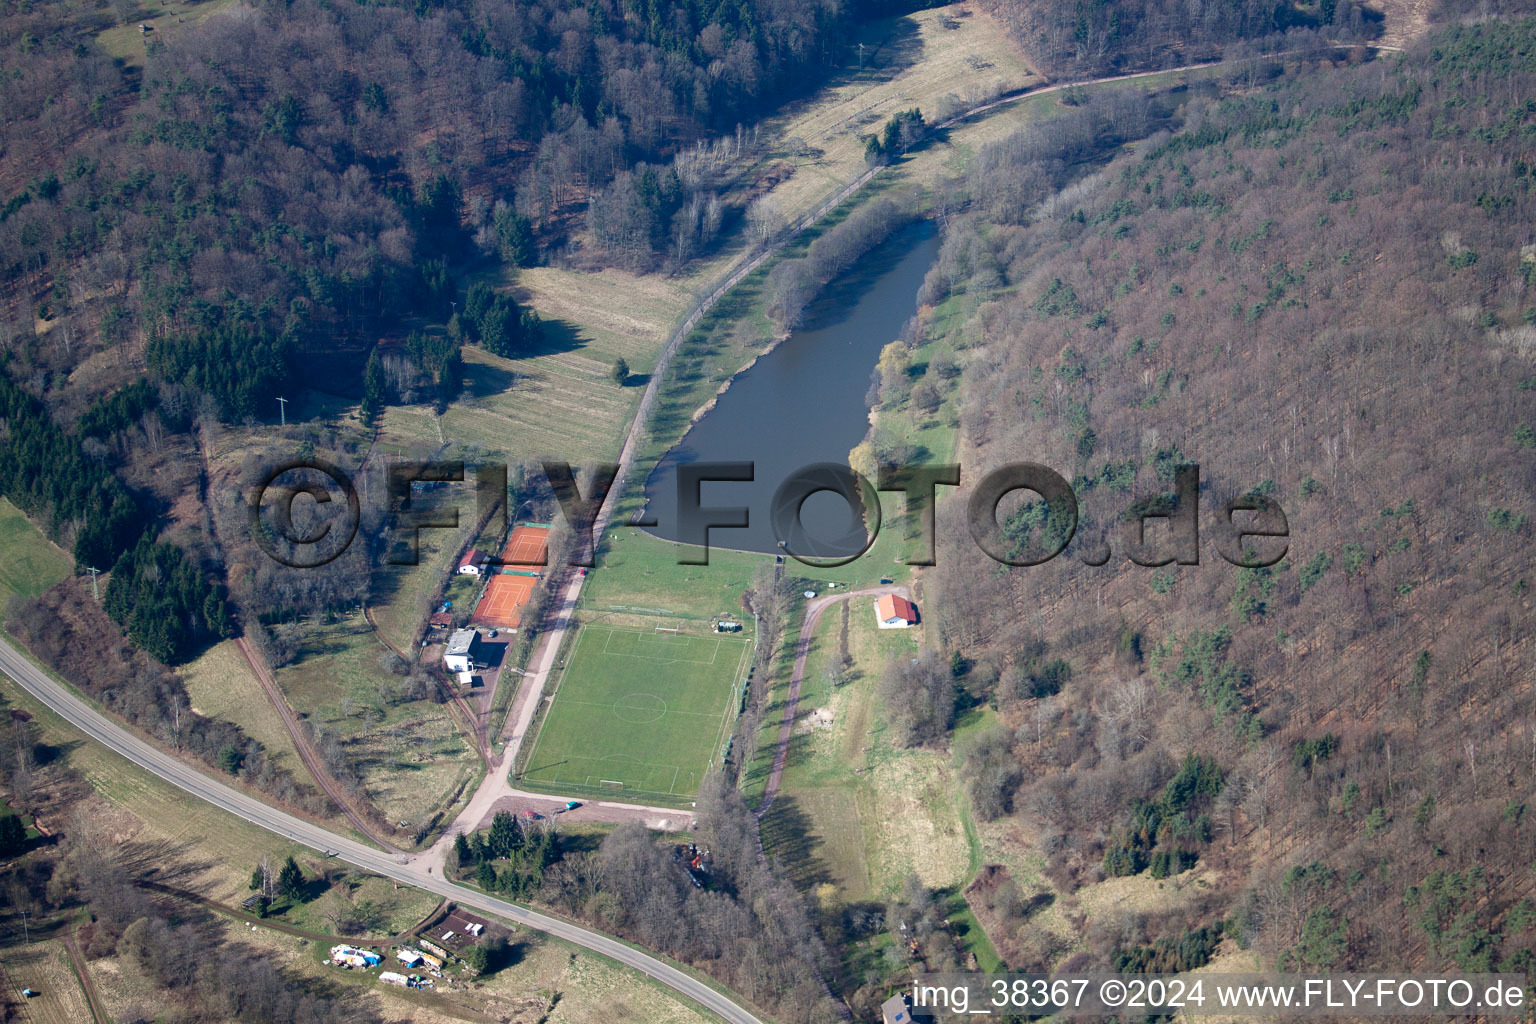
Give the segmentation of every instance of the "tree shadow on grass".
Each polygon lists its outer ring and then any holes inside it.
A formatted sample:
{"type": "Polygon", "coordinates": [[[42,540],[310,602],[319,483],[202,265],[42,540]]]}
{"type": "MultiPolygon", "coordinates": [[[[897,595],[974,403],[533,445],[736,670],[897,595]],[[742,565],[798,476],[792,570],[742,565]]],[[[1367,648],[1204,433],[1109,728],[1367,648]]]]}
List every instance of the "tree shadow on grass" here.
{"type": "MultiPolygon", "coordinates": [[[[857,82],[870,86],[891,80],[915,65],[922,59],[925,47],[916,22],[905,15],[922,8],[921,4],[909,3],[892,12],[890,17],[865,23],[848,43],[839,60],[842,68],[823,79],[809,79],[806,83],[809,96],[797,99],[797,106],[791,110],[791,114],[804,113],[798,102],[813,101],[828,90],[857,82]],[[859,44],[864,44],[861,58],[859,44]]],[[[807,142],[814,148],[818,143],[807,138],[807,142]]]]}
{"type": "MultiPolygon", "coordinates": [[[[284,668],[295,667],[310,659],[344,654],[354,646],[354,637],[373,632],[372,628],[365,625],[341,631],[335,631],[307,637],[302,645],[298,656],[284,668]]],[[[372,601],[376,605],[386,605],[394,590],[378,588],[377,581],[382,575],[387,579],[389,574],[376,574],[372,601]]],[[[398,588],[398,573],[393,587],[398,588]]]]}
{"type": "Polygon", "coordinates": [[[464,367],[464,395],[472,399],[485,398],[501,394],[512,389],[522,379],[522,375],[501,367],[482,363],[466,363],[464,367]]]}
{"type": "Polygon", "coordinates": [[[823,843],[813,835],[813,824],[800,808],[795,796],[781,794],[759,824],[765,854],[778,865],[786,877],[803,892],[834,880],[820,852],[823,843]]]}
{"type": "Polygon", "coordinates": [[[590,343],[591,339],[585,336],[578,326],[557,318],[541,319],[539,335],[534,345],[530,346],[524,354],[528,356],[536,356],[551,355],[581,349],[590,343]]]}
{"type": "MultiPolygon", "coordinates": [[[[132,877],[145,879],[166,886],[196,889],[205,873],[219,866],[215,861],[189,857],[185,845],[163,839],[129,841],[118,846],[118,855],[124,868],[132,877]]],[[[250,868],[255,869],[258,858],[253,858],[250,868]]]]}
{"type": "MultiPolygon", "coordinates": [[[[744,781],[766,780],[770,777],[778,741],[778,729],[775,725],[772,741],[759,748],[753,761],[743,769],[744,781]]],[[[786,765],[792,765],[808,745],[810,737],[805,733],[792,734],[787,745],[787,756],[786,765]]]]}
{"type": "Polygon", "coordinates": [[[45,767],[67,757],[74,750],[85,746],[85,740],[69,740],[58,744],[38,743],[33,748],[33,758],[37,768],[45,767]]]}

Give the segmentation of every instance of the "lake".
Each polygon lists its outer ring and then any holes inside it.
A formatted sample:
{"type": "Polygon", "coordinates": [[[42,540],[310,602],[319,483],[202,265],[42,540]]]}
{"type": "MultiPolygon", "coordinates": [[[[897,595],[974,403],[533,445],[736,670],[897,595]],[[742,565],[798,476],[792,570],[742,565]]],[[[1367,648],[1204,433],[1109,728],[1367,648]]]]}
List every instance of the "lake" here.
{"type": "MultiPolygon", "coordinates": [[[[677,540],[677,466],[697,462],[754,462],[754,481],[703,482],[699,493],[702,506],[748,507],[747,527],[710,528],[710,546],[778,554],[778,539],[768,519],[773,495],[783,481],[805,467],[819,463],[847,464],[848,452],[864,438],[869,426],[866,397],[881,348],[899,337],[904,324],[916,311],[917,292],[938,251],[937,231],[925,220],[906,226],[858,262],[858,267],[831,284],[808,312],[806,324],[734,380],[713,406],[658,463],[646,483],[647,510],[660,524],[647,531],[668,540],[677,540]]],[[[825,492],[808,497],[800,511],[804,537],[789,537],[793,550],[822,557],[859,552],[864,542],[863,522],[838,495],[825,492]]]]}

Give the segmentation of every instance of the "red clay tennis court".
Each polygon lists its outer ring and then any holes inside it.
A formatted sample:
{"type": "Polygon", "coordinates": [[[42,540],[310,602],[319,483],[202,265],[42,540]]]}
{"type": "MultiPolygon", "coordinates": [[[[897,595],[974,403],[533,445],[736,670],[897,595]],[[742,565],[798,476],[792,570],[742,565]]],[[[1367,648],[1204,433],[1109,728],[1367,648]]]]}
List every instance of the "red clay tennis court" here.
{"type": "Polygon", "coordinates": [[[474,622],[500,628],[517,628],[521,621],[521,607],[527,603],[537,579],[535,567],[545,559],[547,551],[547,529],[536,526],[520,525],[513,530],[500,556],[506,567],[487,566],[487,571],[492,573],[485,592],[474,614],[474,622]]]}
{"type": "Polygon", "coordinates": [[[474,619],[476,623],[502,628],[517,628],[520,624],[522,606],[526,604],[537,579],[534,575],[510,574],[497,572],[490,580],[485,593],[475,611],[474,619]]]}
{"type": "Polygon", "coordinates": [[[547,556],[547,544],[548,530],[539,526],[519,525],[511,533],[501,555],[501,560],[513,568],[542,566],[547,556]]]}

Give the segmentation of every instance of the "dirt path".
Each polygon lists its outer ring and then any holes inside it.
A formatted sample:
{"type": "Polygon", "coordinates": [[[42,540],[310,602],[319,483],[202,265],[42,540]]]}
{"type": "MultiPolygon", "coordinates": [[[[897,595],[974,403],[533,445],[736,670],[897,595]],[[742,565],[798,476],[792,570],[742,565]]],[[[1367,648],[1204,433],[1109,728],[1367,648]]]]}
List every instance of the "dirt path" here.
{"type": "MultiPolygon", "coordinates": [[[[471,708],[467,700],[457,688],[443,679],[440,674],[428,667],[427,669],[440,689],[447,696],[449,705],[458,709],[461,717],[458,723],[460,730],[466,734],[483,763],[489,764],[489,754],[485,726],[485,716],[471,708]]],[[[371,607],[364,605],[365,619],[380,642],[408,665],[413,664],[413,659],[389,640],[377,626],[371,607]]]]}
{"type": "Polygon", "coordinates": [[[374,846],[283,811],[186,764],[118,724],[86,700],[74,694],[66,684],[51,677],[0,636],[0,671],[82,733],[84,738],[122,756],[193,797],[274,834],[315,850],[333,852],[337,859],[363,871],[394,879],[424,892],[572,944],[650,977],[730,1024],[765,1024],[761,1017],[695,973],[576,922],[449,882],[437,873],[410,868],[406,855],[383,852],[374,846]]]}
{"type": "Polygon", "coordinates": [[[74,970],[79,979],[88,1002],[95,1024],[109,1024],[110,1019],[100,1001],[86,962],[78,947],[74,930],[70,929],[62,937],[62,943],[71,961],[74,970]]]}
{"type": "MultiPolygon", "coordinates": [[[[726,294],[780,250],[875,178],[885,167],[877,164],[843,185],[799,217],[767,246],[748,255],[698,301],[670,336],[657,359],[626,435],[619,459],[619,470],[593,526],[593,544],[598,546],[618,504],[644,438],[668,366],[693,329],[726,294]]],[[[473,829],[485,819],[499,799],[512,793],[508,776],[536,712],[554,660],[571,624],[585,578],[566,567],[555,588],[561,595],[558,606],[549,613],[549,624],[532,659],[534,667],[524,673],[519,683],[519,691],[503,732],[506,742],[499,770],[489,773],[464,810],[430,850],[416,855],[413,860],[440,867],[457,833],[473,829]]],[[[938,130],[1032,94],[1063,88],[1051,85],[1028,88],[972,108],[934,126],[938,130]]],[[[609,804],[616,811],[634,805],[609,804]]]]}
{"type": "MultiPolygon", "coordinates": [[[[434,672],[433,677],[454,706],[458,708],[463,717],[459,724],[462,731],[466,732],[483,764],[490,764],[490,749],[488,739],[488,725],[491,699],[495,696],[493,686],[483,701],[484,707],[478,712],[471,707],[462,693],[434,672]]],[[[378,626],[370,606],[364,604],[365,619],[374,632],[376,638],[408,665],[414,664],[417,657],[408,654],[393,643],[378,626]]],[[[380,429],[376,427],[367,449],[355,475],[359,478],[365,473],[377,447],[380,429]]]]}
{"type": "Polygon", "coordinates": [[[510,776],[523,741],[531,726],[541,699],[543,689],[562,643],[565,629],[569,626],[582,579],[579,574],[569,573],[573,578],[558,607],[549,614],[551,625],[537,641],[530,659],[530,667],[519,678],[517,691],[502,732],[505,742],[500,758],[453,822],[445,828],[433,847],[411,856],[412,866],[425,866],[429,872],[435,868],[441,870],[456,835],[474,830],[493,815],[499,801],[516,793],[511,785],[510,776]]]}
{"type": "Polygon", "coordinates": [[[359,814],[350,795],[324,767],[317,752],[302,729],[295,714],[262,658],[253,651],[245,637],[241,636],[235,641],[283,722],[304,765],[319,786],[359,832],[386,850],[399,852],[399,847],[383,836],[359,814]]]}
{"type": "Polygon", "coordinates": [[[787,762],[789,742],[792,736],[798,702],[810,649],[816,627],[823,612],[834,604],[857,597],[876,597],[888,594],[898,594],[911,600],[911,591],[906,585],[893,584],[840,593],[827,594],[813,600],[807,606],[796,647],[795,661],[771,772],[765,787],[762,801],[756,813],[759,819],[766,815],[776,797],[787,762]]]}
{"type": "Polygon", "coordinates": [[[688,809],[657,807],[606,801],[584,801],[578,809],[564,810],[567,798],[509,788],[500,792],[476,827],[487,827],[495,813],[505,810],[515,815],[530,811],[548,818],[556,816],[561,823],[588,824],[595,823],[610,824],[634,821],[656,831],[686,831],[692,827],[694,812],[688,809]]]}
{"type": "MultiPolygon", "coordinates": [[[[300,727],[296,716],[262,657],[252,649],[244,635],[236,638],[236,643],[270,702],[276,710],[306,769],[319,788],[336,805],[359,832],[387,850],[398,850],[394,844],[380,835],[357,811],[351,798],[325,768],[309,740],[300,727]]],[[[208,504],[207,489],[212,479],[212,463],[211,439],[207,430],[201,432],[198,445],[202,461],[202,483],[204,504],[208,504]]],[[[372,456],[379,434],[376,429],[359,468],[359,475],[372,456]]],[[[222,554],[222,547],[215,529],[214,539],[222,554]]]]}
{"type": "Polygon", "coordinates": [[[395,940],[389,937],[351,936],[343,937],[327,933],[310,931],[249,913],[239,907],[229,905],[186,889],[146,880],[137,880],[133,884],[142,888],[191,902],[231,918],[285,934],[318,942],[346,942],[357,945],[376,946],[386,946],[395,940]]]}

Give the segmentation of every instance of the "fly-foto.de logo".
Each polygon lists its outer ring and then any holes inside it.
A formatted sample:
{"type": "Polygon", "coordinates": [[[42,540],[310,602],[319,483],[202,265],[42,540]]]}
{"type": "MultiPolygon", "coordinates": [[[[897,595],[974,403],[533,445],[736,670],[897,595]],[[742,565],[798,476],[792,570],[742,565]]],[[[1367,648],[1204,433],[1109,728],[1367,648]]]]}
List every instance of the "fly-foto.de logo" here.
{"type": "MultiPolygon", "coordinates": [[[[961,485],[961,466],[926,464],[882,467],[875,482],[845,465],[819,462],[792,473],[779,484],[766,511],[781,553],[812,566],[842,565],[864,555],[882,531],[880,492],[898,493],[908,524],[906,565],[935,565],[936,489],[961,485]],[[829,550],[805,533],[800,514],[809,497],[825,492],[838,495],[864,523],[864,540],[857,550],[829,550]]],[[[1078,544],[1074,555],[1087,566],[1106,565],[1116,551],[1139,566],[1200,565],[1203,526],[1221,559],[1237,567],[1256,568],[1278,564],[1288,549],[1289,523],[1275,499],[1253,490],[1225,501],[1202,516],[1200,466],[1192,463],[1174,467],[1173,491],[1133,501],[1121,515],[1116,536],[1078,544]]],[[[338,558],[355,540],[366,511],[351,478],[332,464],[307,458],[279,464],[265,473],[248,505],[253,539],[272,559],[295,568],[315,568],[338,558]]],[[[1079,530],[1079,501],[1070,483],[1055,470],[1037,463],[1018,461],[989,470],[970,490],[963,519],[970,541],[995,561],[1010,566],[1038,566],[1064,554],[1079,530]],[[1003,515],[1007,500],[1017,508],[1003,515]]],[[[419,485],[472,484],[476,498],[476,522],[506,521],[508,467],[500,464],[394,461],[385,466],[382,508],[374,519],[406,544],[386,559],[390,564],[416,565],[421,529],[458,530],[461,511],[456,507],[423,508],[412,498],[419,485]]],[[[708,564],[710,530],[747,527],[755,510],[746,505],[702,504],[702,485],[753,482],[753,462],[693,462],[677,467],[677,519],[672,534],[679,543],[679,564],[708,564]]],[[[569,565],[593,566],[593,536],[620,469],[615,463],[592,467],[583,486],[569,462],[542,462],[546,485],[573,536],[569,565]]],[[[657,527],[656,519],[641,513],[624,525],[657,527]]],[[[545,564],[498,561],[491,564],[545,564]]]]}

